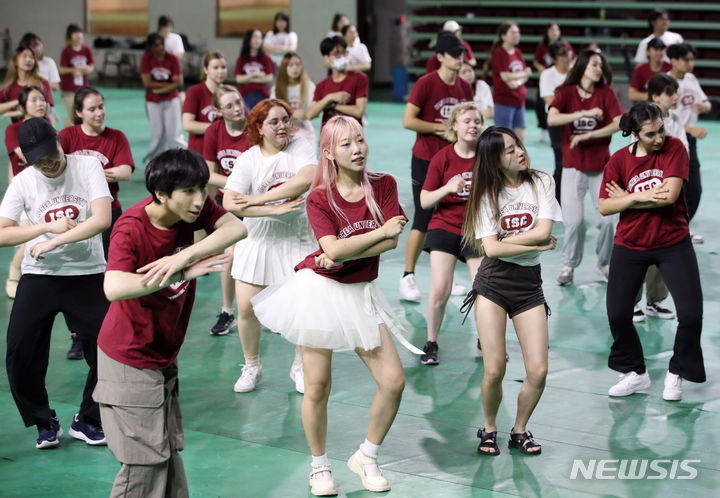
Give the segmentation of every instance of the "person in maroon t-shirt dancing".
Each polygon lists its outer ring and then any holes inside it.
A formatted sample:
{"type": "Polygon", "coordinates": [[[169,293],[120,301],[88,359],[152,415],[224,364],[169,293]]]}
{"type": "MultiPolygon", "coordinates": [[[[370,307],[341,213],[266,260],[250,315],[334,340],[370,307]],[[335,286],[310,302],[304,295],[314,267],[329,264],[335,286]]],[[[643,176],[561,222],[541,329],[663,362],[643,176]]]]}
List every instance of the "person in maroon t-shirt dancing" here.
{"type": "Polygon", "coordinates": [[[656,265],[670,291],[677,310],[678,324],[672,355],[664,382],[663,399],[676,402],[682,398],[682,378],[694,382],[705,382],[706,377],[700,339],[702,327],[703,299],[697,259],[689,236],[688,213],[684,190],[689,171],[688,155],[681,141],[665,134],[662,112],[655,104],[644,102],[635,104],[619,123],[624,136],[633,135],[636,141],[616,152],[605,167],[599,206],[600,212],[605,215],[620,213],[611,261],[607,291],[607,310],[610,329],[614,340],[610,351],[608,366],[620,373],[620,381],[609,389],[609,396],[625,396],[649,389],[651,382],[645,364],[641,342],[632,320],[635,299],[649,266],[656,265]]]}
{"type": "Polygon", "coordinates": [[[648,100],[648,83],[651,77],[655,74],[668,72],[672,69],[672,65],[668,62],[664,60],[666,46],[661,38],[654,38],[647,43],[647,49],[648,63],[638,64],[634,69],[628,91],[629,99],[635,101],[643,101],[648,100]]]}
{"type": "MultiPolygon", "coordinates": [[[[440,69],[421,77],[416,83],[407,102],[403,117],[403,127],[418,133],[412,150],[411,171],[414,212],[412,228],[407,240],[405,259],[405,270],[399,285],[402,300],[420,302],[421,294],[416,284],[414,272],[417,261],[424,245],[426,232],[434,210],[421,208],[420,195],[432,157],[449,142],[444,138],[446,128],[445,124],[454,106],[460,102],[474,100],[472,86],[458,76],[462,64],[465,48],[457,37],[451,34],[440,34],[435,48],[436,56],[441,64],[440,69]]],[[[454,286],[453,295],[464,294],[467,290],[454,286]]]]}
{"type": "Polygon", "coordinates": [[[317,84],[313,98],[313,101],[308,110],[308,119],[313,119],[322,112],[322,126],[335,115],[348,115],[361,122],[367,104],[369,81],[367,76],[361,72],[347,70],[349,60],[347,54],[347,43],[341,36],[323,39],[320,45],[320,49],[325,65],[331,68],[331,75],[317,84]]]}
{"type": "Polygon", "coordinates": [[[235,80],[238,84],[238,88],[245,101],[246,106],[249,112],[262,100],[270,97],[270,86],[275,70],[272,60],[263,50],[263,37],[261,31],[256,29],[249,29],[245,34],[240,55],[236,61],[235,72],[235,80]]]}

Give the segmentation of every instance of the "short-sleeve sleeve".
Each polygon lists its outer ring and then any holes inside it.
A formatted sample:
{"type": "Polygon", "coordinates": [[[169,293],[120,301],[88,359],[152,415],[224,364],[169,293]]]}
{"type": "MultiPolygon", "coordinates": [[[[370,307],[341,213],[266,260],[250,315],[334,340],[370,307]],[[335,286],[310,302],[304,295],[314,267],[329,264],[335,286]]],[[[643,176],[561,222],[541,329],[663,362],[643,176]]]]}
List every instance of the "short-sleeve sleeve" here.
{"type": "Polygon", "coordinates": [[[554,96],[555,92],[555,88],[553,88],[552,80],[550,71],[553,69],[549,68],[540,73],[539,84],[539,91],[540,97],[550,97],[554,96]]]}
{"type": "Polygon", "coordinates": [[[217,160],[217,138],[216,127],[212,126],[207,130],[204,136],[203,145],[203,156],[207,161],[216,162],[217,160]]]}
{"type": "Polygon", "coordinates": [[[381,210],[385,219],[386,220],[399,215],[406,216],[399,203],[396,180],[390,175],[385,175],[382,177],[383,185],[383,194],[379,204],[381,210]]]}
{"type": "Polygon", "coordinates": [[[307,211],[308,219],[318,240],[322,237],[332,235],[337,236],[339,229],[336,217],[332,212],[329,205],[324,199],[324,194],[317,190],[312,192],[308,197],[307,204],[307,211]]]}
{"type": "Polygon", "coordinates": [[[84,46],[84,49],[87,60],[87,64],[92,66],[95,62],[94,54],[89,46],[84,46]]]}
{"type": "Polygon", "coordinates": [[[635,63],[643,63],[648,62],[647,53],[647,48],[648,40],[642,40],[638,46],[635,57],[635,63]]]}
{"type": "Polygon", "coordinates": [[[10,125],[5,128],[5,143],[8,155],[11,155],[14,151],[19,145],[17,135],[17,129],[10,125]]]}
{"type": "Polygon", "coordinates": [[[364,98],[368,97],[369,83],[369,79],[365,74],[361,72],[357,72],[356,75],[358,81],[355,86],[355,99],[364,98]]]}
{"type": "Polygon", "coordinates": [[[303,110],[307,111],[312,103],[313,102],[316,85],[312,81],[308,80],[306,84],[306,102],[304,103],[303,110]]]}
{"type": "Polygon", "coordinates": [[[443,172],[446,166],[445,155],[444,153],[439,153],[434,155],[430,162],[422,189],[423,190],[432,192],[438,189],[444,185],[443,180],[443,172]]]}
{"type": "Polygon", "coordinates": [[[494,104],[492,94],[490,87],[486,82],[482,80],[478,80],[476,83],[476,87],[474,101],[480,108],[482,112],[489,108],[494,107],[494,104]]]}
{"type": "Polygon", "coordinates": [[[679,177],[686,181],[688,180],[689,170],[689,157],[685,148],[680,140],[669,140],[665,147],[669,149],[663,159],[664,163],[662,166],[664,178],[673,177],[679,177]]]}
{"type": "Polygon", "coordinates": [[[139,267],[137,257],[139,253],[135,238],[140,236],[140,230],[133,230],[136,220],[131,218],[125,223],[118,223],[111,232],[108,255],[106,271],[121,271],[130,273],[134,273],[139,267]]]}
{"type": "Polygon", "coordinates": [[[265,53],[263,58],[262,63],[264,67],[264,72],[269,75],[270,74],[274,74],[275,70],[274,65],[271,58],[266,54],[265,53]]]}
{"type": "Polygon", "coordinates": [[[499,234],[499,220],[492,216],[492,209],[489,200],[486,195],[481,202],[479,213],[476,218],[475,231],[476,239],[480,239],[486,237],[499,234]]]}
{"type": "Polygon", "coordinates": [[[298,40],[298,36],[296,32],[290,32],[288,38],[288,45],[291,46],[295,45],[297,48],[298,40]]]}
{"type": "Polygon", "coordinates": [[[543,43],[539,43],[536,47],[533,58],[534,62],[536,62],[544,66],[545,66],[545,62],[543,58],[545,52],[545,48],[543,43]]]}
{"type": "Polygon", "coordinates": [[[43,92],[47,102],[51,107],[54,106],[54,102],[52,92],[52,88],[51,90],[50,84],[46,79],[42,78],[42,84],[43,92]]]}
{"type": "Polygon", "coordinates": [[[140,68],[140,73],[143,74],[149,74],[151,70],[150,63],[150,58],[149,60],[150,55],[149,53],[145,53],[141,59],[140,68]]]}
{"type": "Polygon", "coordinates": [[[100,161],[94,158],[91,158],[93,166],[88,168],[87,174],[88,176],[88,195],[90,202],[105,197],[112,199],[106,179],[100,161]]]}
{"type": "Polygon", "coordinates": [[[173,74],[173,78],[176,76],[182,76],[182,69],[180,61],[178,57],[171,54],[172,56],[173,74]]]}
{"type": "Polygon", "coordinates": [[[635,90],[642,91],[643,89],[641,70],[639,70],[639,67],[635,67],[633,71],[632,77],[629,86],[635,90]]]}
{"type": "Polygon", "coordinates": [[[16,177],[16,180],[10,183],[0,204],[0,217],[6,218],[16,222],[20,220],[21,215],[24,210],[24,201],[19,183],[16,177]]]}
{"type": "Polygon", "coordinates": [[[199,99],[198,97],[197,86],[192,86],[194,87],[189,88],[186,94],[186,97],[182,107],[182,113],[187,113],[191,114],[196,117],[198,116],[199,99]]]}
{"type": "Polygon", "coordinates": [[[61,148],[66,152],[70,151],[71,145],[71,140],[70,133],[71,127],[67,127],[59,131],[58,136],[60,140],[61,148]]]}
{"type": "Polygon", "coordinates": [[[60,83],[60,77],[57,65],[53,59],[45,56],[45,60],[47,60],[47,65],[49,69],[49,83],[60,83]]]}
{"type": "Polygon", "coordinates": [[[254,155],[252,149],[247,152],[239,156],[235,161],[233,169],[226,182],[226,190],[230,190],[242,194],[250,194],[252,186],[252,172],[255,169],[251,159],[254,155]]]}
{"type": "Polygon", "coordinates": [[[608,112],[609,117],[608,121],[610,121],[616,117],[621,115],[625,112],[614,90],[608,85],[605,97],[605,108],[608,112]]]}
{"type": "Polygon", "coordinates": [[[539,173],[539,178],[535,182],[538,198],[538,219],[548,219],[559,222],[562,221],[562,214],[560,206],[555,196],[555,182],[552,176],[548,174],[539,173]]]}
{"type": "Polygon", "coordinates": [[[491,66],[493,74],[497,74],[499,76],[501,72],[508,72],[508,55],[506,51],[501,48],[497,48],[493,53],[491,61],[491,66]]]}
{"type": "Polygon", "coordinates": [[[295,173],[305,166],[318,164],[314,145],[301,137],[294,138],[296,142],[292,150],[292,160],[294,164],[295,173]]]}
{"type": "Polygon", "coordinates": [[[70,67],[70,62],[69,47],[66,47],[61,53],[60,62],[60,66],[63,67],[70,67]]]}
{"type": "Polygon", "coordinates": [[[412,89],[408,102],[422,109],[424,105],[427,98],[427,91],[428,87],[427,82],[428,80],[424,78],[421,78],[412,89]]]}
{"type": "Polygon", "coordinates": [[[208,234],[214,231],[216,222],[227,212],[222,206],[218,205],[212,197],[208,196],[198,219],[196,223],[205,230],[208,234]]]}
{"type": "Polygon", "coordinates": [[[554,98],[549,107],[555,107],[561,113],[567,112],[567,107],[568,103],[567,96],[566,92],[564,90],[565,86],[562,86],[557,89],[554,98]]]}
{"type": "Polygon", "coordinates": [[[609,197],[609,195],[605,188],[606,183],[615,182],[622,188],[626,188],[621,177],[621,173],[620,168],[622,164],[622,157],[625,153],[624,149],[621,149],[615,153],[606,164],[603,171],[603,177],[599,197],[604,199],[609,197]]]}
{"type": "Polygon", "coordinates": [[[116,148],[115,154],[113,158],[113,163],[115,166],[122,165],[130,165],[134,171],[135,167],[129,142],[125,134],[121,130],[116,130],[115,136],[116,148]]]}

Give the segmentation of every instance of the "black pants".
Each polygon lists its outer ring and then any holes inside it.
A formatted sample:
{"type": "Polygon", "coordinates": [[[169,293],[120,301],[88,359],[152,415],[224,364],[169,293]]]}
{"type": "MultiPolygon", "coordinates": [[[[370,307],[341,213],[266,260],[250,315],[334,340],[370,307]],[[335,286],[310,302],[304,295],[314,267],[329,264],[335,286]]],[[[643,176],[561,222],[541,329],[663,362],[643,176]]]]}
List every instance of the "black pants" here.
{"type": "Polygon", "coordinates": [[[102,238],[104,254],[106,261],[108,257],[109,244],[110,240],[110,236],[115,223],[122,213],[122,209],[117,209],[112,211],[111,216],[111,225],[107,229],[102,232],[102,238]]]}
{"type": "Polygon", "coordinates": [[[55,316],[62,311],[70,329],[78,335],[89,370],[86,380],[79,412],[79,420],[100,426],[99,406],[91,398],[97,379],[97,337],[109,305],[103,291],[103,273],[89,275],[61,276],[26,274],[21,277],[11,312],[7,334],[7,348],[6,365],[11,391],[25,425],[47,425],[48,421],[56,413],[50,408],[45,382],[48,365],[51,333],[55,316]]]}
{"type": "Polygon", "coordinates": [[[414,210],[413,223],[411,229],[423,232],[427,232],[427,228],[435,209],[423,209],[420,202],[420,194],[424,184],[430,162],[419,158],[413,155],[411,161],[411,169],[412,189],[414,205],[414,210]]]}
{"type": "Polygon", "coordinates": [[[562,130],[562,126],[554,126],[552,127],[548,127],[548,132],[550,139],[550,141],[554,156],[554,169],[553,176],[555,183],[555,192],[558,203],[561,201],[561,182],[563,165],[562,148],[561,140],[562,130]]]}
{"type": "Polygon", "coordinates": [[[689,237],[670,247],[645,251],[634,250],[618,245],[614,246],[610,263],[606,302],[609,324],[614,341],[611,348],[608,364],[611,369],[624,373],[633,371],[642,375],[646,370],[641,342],[632,320],[634,300],[642,284],[648,265],[656,265],[665,281],[676,306],[678,323],[672,355],[668,371],[692,382],[704,382],[706,378],[700,339],[702,327],[703,299],[698,267],[692,244],[689,237]]]}
{"type": "Polygon", "coordinates": [[[697,139],[689,134],[687,134],[689,149],[689,170],[688,181],[685,187],[686,198],[688,210],[689,219],[692,220],[699,206],[702,190],[700,172],[700,165],[697,153],[697,139]]]}
{"type": "Polygon", "coordinates": [[[548,129],[547,118],[546,103],[544,99],[540,97],[538,91],[538,95],[535,101],[535,110],[538,123],[538,127],[543,130],[548,129]]]}

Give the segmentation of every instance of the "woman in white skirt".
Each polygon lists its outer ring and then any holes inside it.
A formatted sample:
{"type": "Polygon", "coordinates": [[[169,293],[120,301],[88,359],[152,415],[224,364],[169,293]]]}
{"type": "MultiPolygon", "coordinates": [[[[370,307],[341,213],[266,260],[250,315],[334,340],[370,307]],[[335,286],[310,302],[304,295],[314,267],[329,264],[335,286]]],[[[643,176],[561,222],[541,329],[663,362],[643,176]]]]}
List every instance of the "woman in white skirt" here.
{"type": "MultiPolygon", "coordinates": [[[[244,218],[249,236],[236,245],[231,273],[236,282],[236,296],[238,308],[238,329],[245,358],[242,374],[234,386],[235,392],[248,392],[254,390],[263,373],[259,357],[261,325],[255,315],[250,299],[268,285],[281,283],[293,275],[293,269],[314,247],[310,237],[307,216],[300,196],[308,190],[313,178],[317,159],[314,146],[302,138],[292,136],[292,110],[287,103],[274,99],[265,99],[256,105],[249,117],[246,129],[247,140],[253,146],[236,159],[232,172],[226,181],[223,207],[244,218]]],[[[302,360],[298,350],[290,374],[298,392],[303,392],[302,360]]]]}
{"type": "Polygon", "coordinates": [[[333,351],[354,350],[367,366],[378,385],[371,407],[366,440],[348,462],[349,469],[360,475],[365,489],[378,492],[390,490],[390,486],[377,465],[377,453],[397,413],[405,383],[402,366],[390,334],[394,333],[403,344],[417,354],[423,353],[408,343],[400,334],[401,327],[376,283],[380,254],[395,248],[407,220],[399,204],[396,183],[392,176],[368,172],[365,168],[368,152],[361,125],[355,119],[337,115],[322,128],[320,140],[321,158],[307,205],[308,216],[321,248],[308,256],[296,267],[297,273],[282,285],[270,287],[252,299],[255,312],[264,325],[302,348],[305,377],[305,393],[302,406],[302,421],[312,454],[311,491],[316,496],[337,495],[326,452],[327,404],[331,386],[331,363],[333,351]]]}

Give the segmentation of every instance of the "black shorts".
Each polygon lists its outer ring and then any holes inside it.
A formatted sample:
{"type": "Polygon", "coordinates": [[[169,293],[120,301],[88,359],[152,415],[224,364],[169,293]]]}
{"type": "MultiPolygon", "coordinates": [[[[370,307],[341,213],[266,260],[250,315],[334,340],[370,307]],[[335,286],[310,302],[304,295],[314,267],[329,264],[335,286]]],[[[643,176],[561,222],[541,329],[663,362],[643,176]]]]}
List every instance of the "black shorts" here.
{"type": "Polygon", "coordinates": [[[470,258],[478,258],[480,256],[474,246],[463,242],[462,236],[440,229],[433,229],[428,231],[423,249],[429,253],[436,250],[448,253],[456,257],[463,262],[470,258]]]}
{"type": "Polygon", "coordinates": [[[473,291],[491,301],[506,310],[510,318],[540,305],[545,305],[546,314],[550,314],[543,293],[540,265],[530,266],[522,266],[495,258],[485,257],[482,262],[473,283],[473,291]]]}
{"type": "Polygon", "coordinates": [[[429,223],[435,209],[423,209],[420,202],[420,194],[425,181],[430,161],[423,160],[413,155],[411,161],[411,169],[412,189],[414,205],[414,212],[413,223],[411,229],[426,232],[429,223]]]}

